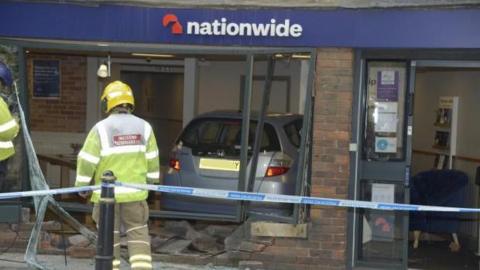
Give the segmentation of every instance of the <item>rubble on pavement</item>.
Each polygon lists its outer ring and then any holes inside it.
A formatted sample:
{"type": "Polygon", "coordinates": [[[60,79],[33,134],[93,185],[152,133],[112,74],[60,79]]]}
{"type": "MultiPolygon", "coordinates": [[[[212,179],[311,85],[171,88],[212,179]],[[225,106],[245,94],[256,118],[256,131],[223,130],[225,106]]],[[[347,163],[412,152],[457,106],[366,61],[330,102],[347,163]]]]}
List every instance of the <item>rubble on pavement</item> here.
{"type": "MultiPolygon", "coordinates": [[[[178,263],[205,264],[209,263],[239,267],[243,269],[263,269],[261,262],[251,261],[250,258],[252,254],[261,252],[274,243],[273,238],[250,237],[250,223],[246,222],[240,225],[229,223],[216,223],[201,221],[156,220],[150,224],[151,244],[153,257],[163,261],[178,263]]],[[[43,254],[50,254],[67,255],[73,258],[94,258],[96,248],[86,237],[71,230],[65,225],[57,221],[45,221],[42,226],[41,236],[38,253],[43,254]]],[[[14,224],[0,224],[0,240],[5,248],[11,246],[12,251],[24,252],[34,224],[28,220],[18,225],[14,224]]],[[[122,245],[126,250],[126,236],[122,235],[122,245]]]]}

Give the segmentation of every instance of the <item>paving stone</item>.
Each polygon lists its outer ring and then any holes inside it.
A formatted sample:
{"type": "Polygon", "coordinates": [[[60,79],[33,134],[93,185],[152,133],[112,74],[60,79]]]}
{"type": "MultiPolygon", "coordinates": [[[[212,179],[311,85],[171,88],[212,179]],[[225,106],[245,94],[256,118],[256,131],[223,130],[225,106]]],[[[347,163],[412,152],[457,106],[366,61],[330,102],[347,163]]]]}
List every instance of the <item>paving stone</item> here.
{"type": "Polygon", "coordinates": [[[50,243],[52,247],[60,249],[68,248],[70,245],[67,236],[59,234],[52,234],[54,233],[50,234],[50,243]]]}
{"type": "Polygon", "coordinates": [[[196,250],[204,252],[211,254],[217,254],[224,251],[224,246],[221,244],[217,243],[216,239],[212,237],[208,236],[208,237],[199,238],[192,240],[192,247],[196,250]]]}
{"type": "Polygon", "coordinates": [[[167,243],[171,238],[164,238],[157,236],[153,236],[151,240],[151,246],[152,250],[155,250],[160,247],[167,243]]]}
{"type": "Polygon", "coordinates": [[[223,245],[217,243],[217,239],[205,233],[196,231],[193,227],[190,227],[187,232],[185,236],[185,238],[192,241],[192,247],[196,250],[209,253],[210,254],[216,254],[223,250],[223,245]]]}
{"type": "Polygon", "coordinates": [[[235,231],[224,240],[225,248],[227,251],[238,250],[243,240],[247,239],[247,230],[248,226],[246,222],[241,225],[237,227],[235,231]]]}
{"type": "Polygon", "coordinates": [[[76,234],[78,235],[75,235],[68,237],[68,241],[71,246],[76,246],[85,247],[91,244],[89,240],[84,236],[80,234],[76,234]]]}
{"type": "Polygon", "coordinates": [[[191,225],[187,221],[181,220],[183,221],[166,221],[164,227],[167,231],[175,233],[175,235],[180,237],[184,237],[189,229],[193,229],[191,225]]]}
{"type": "Polygon", "coordinates": [[[213,237],[220,238],[225,238],[232,234],[234,231],[238,226],[236,225],[210,225],[205,228],[204,232],[213,237]]]}
{"type": "Polygon", "coordinates": [[[185,250],[186,250],[191,243],[192,242],[191,240],[175,239],[171,239],[166,243],[162,246],[156,249],[155,252],[159,253],[174,254],[180,254],[185,250]]]}
{"type": "Polygon", "coordinates": [[[149,232],[153,237],[157,236],[164,239],[169,239],[176,236],[175,232],[170,231],[166,228],[162,226],[163,227],[157,226],[150,226],[149,228],[149,232]]]}

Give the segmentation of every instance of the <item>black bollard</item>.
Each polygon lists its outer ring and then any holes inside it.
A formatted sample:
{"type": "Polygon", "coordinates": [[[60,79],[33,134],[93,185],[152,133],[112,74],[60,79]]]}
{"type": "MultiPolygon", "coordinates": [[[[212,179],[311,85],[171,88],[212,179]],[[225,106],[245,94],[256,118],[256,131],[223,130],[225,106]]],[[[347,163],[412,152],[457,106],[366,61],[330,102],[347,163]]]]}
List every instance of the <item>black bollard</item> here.
{"type": "Polygon", "coordinates": [[[113,261],[113,246],[114,224],[114,214],[115,208],[114,189],[113,185],[116,179],[112,171],[105,171],[102,176],[101,197],[99,201],[100,212],[99,213],[98,235],[95,262],[95,270],[111,270],[113,267],[112,263],[113,261]]]}

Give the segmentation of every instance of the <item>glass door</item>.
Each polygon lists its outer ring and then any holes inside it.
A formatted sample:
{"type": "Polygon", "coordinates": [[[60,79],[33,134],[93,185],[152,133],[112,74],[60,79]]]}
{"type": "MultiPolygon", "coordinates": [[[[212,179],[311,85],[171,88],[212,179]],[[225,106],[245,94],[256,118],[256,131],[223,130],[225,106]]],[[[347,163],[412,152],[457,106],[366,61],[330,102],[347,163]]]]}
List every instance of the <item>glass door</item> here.
{"type": "MultiPolygon", "coordinates": [[[[356,157],[357,171],[355,179],[355,199],[359,200],[392,203],[408,203],[411,154],[411,142],[412,124],[411,109],[412,96],[409,90],[409,73],[408,63],[404,61],[363,61],[363,73],[359,97],[360,101],[358,123],[358,151],[356,157]]],[[[408,256],[408,212],[386,211],[363,209],[353,209],[353,214],[352,267],[365,267],[373,269],[406,269],[408,256]]]]}

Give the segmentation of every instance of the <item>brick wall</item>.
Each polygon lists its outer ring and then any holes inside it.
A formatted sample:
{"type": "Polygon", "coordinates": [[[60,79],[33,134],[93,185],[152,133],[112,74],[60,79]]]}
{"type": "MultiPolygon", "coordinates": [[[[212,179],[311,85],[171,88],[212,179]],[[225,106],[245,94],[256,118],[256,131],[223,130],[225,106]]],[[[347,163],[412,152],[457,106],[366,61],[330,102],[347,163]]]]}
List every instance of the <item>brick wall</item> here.
{"type": "Polygon", "coordinates": [[[29,97],[30,119],[31,131],[74,132],[85,132],[86,121],[87,75],[86,57],[78,56],[50,55],[41,55],[29,54],[27,58],[28,81],[29,97]],[[61,98],[54,100],[32,98],[33,80],[33,59],[44,60],[60,60],[61,86],[60,92],[61,98]]]}
{"type": "MultiPolygon", "coordinates": [[[[316,96],[314,118],[314,137],[312,171],[312,196],[339,198],[347,198],[347,189],[349,178],[349,145],[351,134],[351,124],[353,85],[353,51],[349,49],[318,49],[315,84],[316,96]]],[[[246,259],[262,261],[267,269],[273,269],[277,270],[288,269],[302,270],[307,269],[345,269],[346,262],[347,236],[347,213],[345,209],[329,207],[314,207],[311,211],[311,226],[309,230],[308,239],[274,239],[273,244],[260,253],[256,253],[246,259]]]]}
{"type": "MultiPolygon", "coordinates": [[[[353,73],[354,57],[352,49],[319,49],[317,57],[315,88],[317,93],[315,105],[312,172],[312,196],[340,198],[348,198],[348,183],[350,174],[349,167],[349,144],[351,136],[351,124],[353,89],[353,73]]],[[[310,256],[322,259],[324,269],[344,269],[345,265],[346,245],[347,211],[343,209],[328,207],[317,207],[311,210],[312,222],[311,241],[318,241],[318,248],[310,250],[310,256]]]]}

